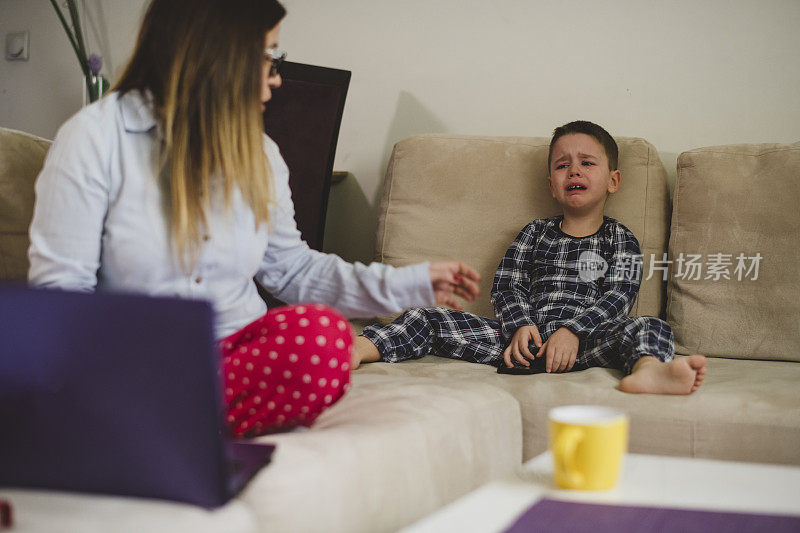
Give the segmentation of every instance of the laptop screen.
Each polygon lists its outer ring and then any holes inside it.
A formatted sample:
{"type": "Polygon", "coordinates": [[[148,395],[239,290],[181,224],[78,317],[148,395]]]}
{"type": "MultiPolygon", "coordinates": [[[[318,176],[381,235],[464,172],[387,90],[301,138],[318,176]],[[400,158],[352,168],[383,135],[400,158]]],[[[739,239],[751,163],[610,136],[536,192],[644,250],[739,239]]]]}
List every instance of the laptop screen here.
{"type": "Polygon", "coordinates": [[[220,379],[212,331],[212,310],[206,302],[114,294],[87,294],[5,287],[0,289],[0,485],[72,490],[170,499],[210,506],[219,505],[228,499],[220,379]]]}

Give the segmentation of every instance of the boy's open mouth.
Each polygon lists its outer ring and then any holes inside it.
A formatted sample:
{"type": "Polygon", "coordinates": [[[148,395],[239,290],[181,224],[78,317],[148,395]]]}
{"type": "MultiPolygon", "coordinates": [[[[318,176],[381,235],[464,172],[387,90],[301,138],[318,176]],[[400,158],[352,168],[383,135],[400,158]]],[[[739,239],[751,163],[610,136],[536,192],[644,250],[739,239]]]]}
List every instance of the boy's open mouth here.
{"type": "Polygon", "coordinates": [[[586,190],[586,187],[578,184],[572,184],[567,187],[567,191],[582,190],[586,190]]]}

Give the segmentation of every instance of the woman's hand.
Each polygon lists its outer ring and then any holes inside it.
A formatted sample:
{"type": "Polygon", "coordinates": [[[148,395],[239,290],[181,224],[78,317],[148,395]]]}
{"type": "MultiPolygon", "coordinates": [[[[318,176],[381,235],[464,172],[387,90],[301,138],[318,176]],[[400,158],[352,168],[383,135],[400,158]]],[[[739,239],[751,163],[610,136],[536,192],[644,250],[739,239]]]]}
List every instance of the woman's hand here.
{"type": "Polygon", "coordinates": [[[534,325],[520,326],[514,334],[510,343],[503,353],[504,362],[509,369],[513,366],[511,356],[524,366],[530,366],[528,359],[532,360],[534,356],[529,349],[529,345],[532,340],[537,347],[542,346],[542,340],[538,328],[534,325]]]}
{"type": "Polygon", "coordinates": [[[468,301],[473,301],[480,292],[477,283],[480,279],[480,275],[473,269],[464,263],[457,261],[451,262],[431,262],[429,269],[430,277],[437,304],[447,305],[457,310],[462,310],[461,306],[454,296],[458,296],[468,301]]]}

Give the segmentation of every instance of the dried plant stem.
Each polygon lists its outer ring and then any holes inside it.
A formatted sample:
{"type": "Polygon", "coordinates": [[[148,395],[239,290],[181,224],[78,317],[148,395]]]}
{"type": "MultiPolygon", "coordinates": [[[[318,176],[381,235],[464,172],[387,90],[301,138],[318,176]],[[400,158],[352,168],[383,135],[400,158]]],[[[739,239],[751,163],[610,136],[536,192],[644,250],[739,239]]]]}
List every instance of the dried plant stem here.
{"type": "Polygon", "coordinates": [[[78,60],[85,79],[87,94],[91,94],[91,75],[85,50],[85,45],[83,40],[78,12],[73,0],[67,0],[67,4],[74,29],[74,34],[62,12],[58,6],[56,0],[49,0],[54,9],[66,33],[78,60]]]}
{"type": "Polygon", "coordinates": [[[78,46],[81,53],[82,62],[86,67],[84,73],[89,75],[88,58],[86,51],[80,19],[75,0],[66,0],[75,33],[78,46]]]}

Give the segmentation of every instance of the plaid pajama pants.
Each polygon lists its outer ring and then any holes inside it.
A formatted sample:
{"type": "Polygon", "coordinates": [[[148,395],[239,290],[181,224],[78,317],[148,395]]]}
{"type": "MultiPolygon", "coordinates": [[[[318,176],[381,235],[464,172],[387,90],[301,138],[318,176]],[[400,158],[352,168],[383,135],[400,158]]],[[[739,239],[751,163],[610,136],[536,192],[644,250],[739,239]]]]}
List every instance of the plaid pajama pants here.
{"type": "MultiPolygon", "coordinates": [[[[498,321],[459,311],[434,307],[410,309],[387,326],[373,325],[365,328],[363,335],[378,347],[383,362],[395,362],[422,357],[429,354],[496,366],[503,364],[503,351],[510,341],[503,338],[498,321]]],[[[625,316],[603,325],[603,333],[595,338],[581,342],[573,371],[596,367],[616,368],[628,375],[639,358],[644,355],[653,356],[664,362],[671,360],[674,352],[672,331],[667,323],[655,317],[629,317],[625,316]]],[[[538,328],[544,342],[561,325],[552,322],[538,328]]]]}

